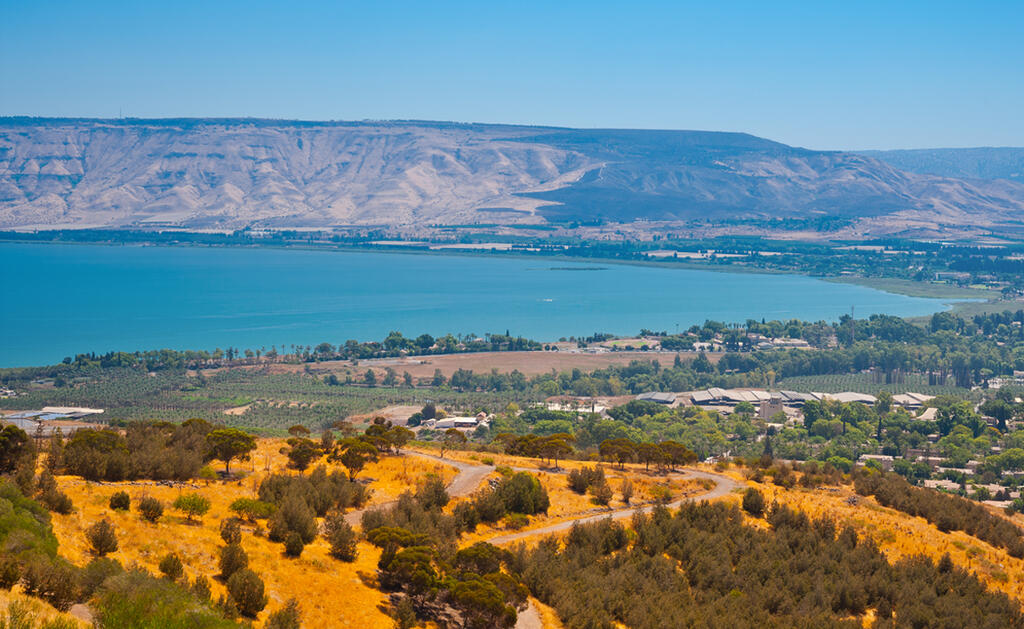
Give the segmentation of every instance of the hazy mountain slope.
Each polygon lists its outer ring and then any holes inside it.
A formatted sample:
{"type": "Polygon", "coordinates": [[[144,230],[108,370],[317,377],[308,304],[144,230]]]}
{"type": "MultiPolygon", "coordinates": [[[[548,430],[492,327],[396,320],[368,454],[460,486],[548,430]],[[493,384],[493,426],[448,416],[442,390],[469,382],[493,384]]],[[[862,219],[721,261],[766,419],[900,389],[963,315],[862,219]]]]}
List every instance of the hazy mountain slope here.
{"type": "Polygon", "coordinates": [[[181,226],[196,229],[235,229],[248,226],[321,227],[356,224],[408,226],[589,220],[631,221],[737,217],[850,216],[928,225],[984,225],[1024,215],[1024,185],[1006,181],[970,181],[904,172],[874,158],[850,153],[810,151],[739,133],[676,131],[591,130],[417,122],[328,123],[250,120],[58,120],[0,118],[0,228],[117,227],[181,226]]]}
{"type": "Polygon", "coordinates": [[[873,151],[862,151],[858,153],[881,160],[899,169],[916,173],[937,175],[945,177],[977,179],[1006,179],[1024,184],[1024,148],[1010,147],[981,147],[958,149],[924,149],[873,151]]]}

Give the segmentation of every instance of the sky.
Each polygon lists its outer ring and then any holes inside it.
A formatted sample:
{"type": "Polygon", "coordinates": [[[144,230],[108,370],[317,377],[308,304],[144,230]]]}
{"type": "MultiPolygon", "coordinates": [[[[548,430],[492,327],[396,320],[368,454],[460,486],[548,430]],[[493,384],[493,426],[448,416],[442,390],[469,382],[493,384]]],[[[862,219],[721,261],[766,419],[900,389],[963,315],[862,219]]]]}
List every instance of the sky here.
{"type": "Polygon", "coordinates": [[[601,127],[743,131],[789,144],[819,149],[866,149],[1024,145],[1024,0],[953,2],[942,1],[688,2],[515,2],[261,1],[85,2],[0,0],[0,115],[111,117],[259,117],[317,120],[410,119],[601,127]]]}

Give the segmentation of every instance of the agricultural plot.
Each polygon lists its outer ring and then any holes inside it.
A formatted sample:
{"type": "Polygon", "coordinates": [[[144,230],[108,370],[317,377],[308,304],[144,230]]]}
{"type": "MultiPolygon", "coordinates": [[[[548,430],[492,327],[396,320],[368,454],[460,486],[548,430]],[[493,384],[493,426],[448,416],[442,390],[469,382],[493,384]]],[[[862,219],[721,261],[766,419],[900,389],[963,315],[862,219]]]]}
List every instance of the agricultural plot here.
{"type": "Polygon", "coordinates": [[[872,395],[882,391],[898,394],[910,391],[932,395],[949,395],[964,396],[968,391],[951,385],[937,386],[929,385],[927,376],[922,374],[905,374],[901,383],[888,384],[875,382],[873,374],[860,373],[856,374],[836,374],[785,378],[776,382],[777,388],[803,392],[835,393],[847,391],[859,392],[872,395]]]}

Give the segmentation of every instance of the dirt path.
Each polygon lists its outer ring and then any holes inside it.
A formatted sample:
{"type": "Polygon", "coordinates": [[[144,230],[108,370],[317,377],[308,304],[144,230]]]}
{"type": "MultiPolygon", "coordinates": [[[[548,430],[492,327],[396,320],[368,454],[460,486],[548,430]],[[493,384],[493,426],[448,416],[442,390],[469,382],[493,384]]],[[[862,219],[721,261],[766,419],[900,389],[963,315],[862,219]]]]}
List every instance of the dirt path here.
{"type": "MultiPolygon", "coordinates": [[[[479,486],[485,477],[494,470],[493,466],[466,463],[433,455],[410,451],[405,451],[404,456],[410,456],[433,462],[437,462],[456,468],[459,472],[446,489],[451,497],[463,497],[472,494],[479,486]]],[[[371,509],[378,509],[387,508],[394,505],[398,501],[391,501],[345,513],[344,519],[352,526],[360,524],[363,513],[371,509]]]]}
{"type": "MultiPolygon", "coordinates": [[[[505,535],[501,535],[488,539],[489,543],[497,545],[504,544],[535,536],[568,531],[574,524],[596,522],[609,517],[616,519],[631,517],[634,513],[643,512],[652,508],[652,505],[640,506],[616,510],[610,510],[605,513],[575,518],[569,520],[544,527],[505,535]]],[[[726,495],[738,488],[741,484],[726,476],[712,473],[693,470],[689,470],[674,477],[679,478],[690,478],[707,479],[717,483],[713,489],[705,493],[675,501],[666,506],[671,509],[676,509],[684,503],[715,499],[726,495]]]]}
{"type": "MultiPolygon", "coordinates": [[[[465,497],[477,490],[484,478],[494,470],[494,466],[468,463],[413,451],[406,451],[404,456],[410,456],[455,467],[459,472],[447,488],[449,495],[453,497],[465,497]]],[[[497,536],[486,540],[493,544],[504,544],[534,536],[567,531],[576,523],[587,523],[599,521],[605,518],[621,519],[651,509],[653,505],[641,505],[588,516],[582,516],[540,528],[497,536]]],[[[686,479],[706,479],[715,483],[715,487],[709,491],[696,496],[681,499],[666,505],[671,509],[677,508],[686,502],[715,499],[727,495],[741,486],[738,482],[724,475],[694,470],[688,470],[671,477],[686,479]]],[[[395,505],[395,500],[346,513],[345,518],[350,525],[359,525],[363,513],[370,509],[386,508],[395,505]]],[[[541,472],[559,474],[567,474],[566,470],[538,470],[526,468],[514,468],[533,473],[541,472]]]]}

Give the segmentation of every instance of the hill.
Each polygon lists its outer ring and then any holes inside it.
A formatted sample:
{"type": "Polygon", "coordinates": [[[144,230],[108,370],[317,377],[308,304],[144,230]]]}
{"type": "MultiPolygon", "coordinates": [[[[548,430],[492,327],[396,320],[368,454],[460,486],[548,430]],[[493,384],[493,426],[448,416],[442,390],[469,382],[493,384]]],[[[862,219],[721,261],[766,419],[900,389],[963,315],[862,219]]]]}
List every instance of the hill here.
{"type": "Polygon", "coordinates": [[[433,225],[627,223],[649,232],[648,220],[672,223],[793,218],[816,221],[831,217],[862,222],[861,233],[899,233],[905,229],[932,230],[966,225],[988,227],[1016,218],[1024,208],[1024,183],[1002,180],[970,180],[904,171],[869,155],[799,149],[742,133],[691,131],[594,130],[497,125],[423,122],[308,122],[238,119],[109,120],[0,118],[0,229],[98,228],[224,230],[251,228],[331,228],[385,226],[414,231],[433,225]]]}
{"type": "Polygon", "coordinates": [[[883,161],[895,168],[915,173],[965,179],[1003,179],[1024,184],[1024,148],[1010,147],[980,147],[957,149],[924,149],[873,151],[862,151],[861,154],[883,161]]]}

